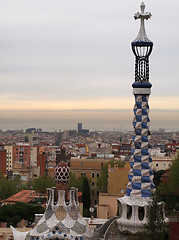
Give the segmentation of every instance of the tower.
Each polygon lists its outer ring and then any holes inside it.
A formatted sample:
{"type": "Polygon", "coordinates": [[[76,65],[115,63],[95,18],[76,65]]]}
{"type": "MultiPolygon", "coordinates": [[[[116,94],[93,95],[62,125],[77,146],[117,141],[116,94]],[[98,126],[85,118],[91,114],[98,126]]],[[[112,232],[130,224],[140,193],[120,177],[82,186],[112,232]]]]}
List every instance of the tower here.
{"type": "Polygon", "coordinates": [[[82,131],[82,123],[78,123],[78,133],[81,133],[82,131]]]}
{"type": "Polygon", "coordinates": [[[141,229],[146,222],[146,215],[151,195],[151,191],[155,189],[153,182],[152,161],[150,154],[150,135],[149,126],[150,122],[148,114],[149,114],[149,108],[148,101],[151,90],[152,85],[149,81],[149,57],[152,51],[153,44],[147,37],[145,29],[144,20],[148,20],[151,16],[151,13],[145,12],[145,6],[143,2],[140,7],[141,7],[141,13],[137,12],[134,16],[135,20],[140,18],[141,22],[140,29],[137,37],[131,44],[133,52],[135,56],[135,82],[132,84],[134,97],[135,97],[134,113],[133,128],[134,126],[133,138],[133,142],[131,147],[132,155],[130,160],[130,164],[131,168],[129,172],[128,177],[129,181],[126,188],[126,195],[122,198],[118,198],[118,213],[121,217],[117,220],[119,229],[121,232],[126,231],[130,232],[135,233],[141,229]]]}

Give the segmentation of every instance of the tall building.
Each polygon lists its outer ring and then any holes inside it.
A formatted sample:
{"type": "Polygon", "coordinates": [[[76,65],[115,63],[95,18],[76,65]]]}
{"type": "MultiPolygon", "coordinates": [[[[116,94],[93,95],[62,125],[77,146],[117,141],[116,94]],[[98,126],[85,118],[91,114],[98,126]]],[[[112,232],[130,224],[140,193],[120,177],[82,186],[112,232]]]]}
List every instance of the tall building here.
{"type": "Polygon", "coordinates": [[[78,123],[78,133],[81,133],[82,131],[82,123],[78,123]]]}
{"type": "Polygon", "coordinates": [[[30,144],[30,146],[37,146],[38,144],[38,133],[34,132],[26,132],[25,135],[25,140],[24,138],[25,142],[26,142],[30,144]]]}
{"type": "Polygon", "coordinates": [[[145,11],[145,6],[143,2],[140,7],[141,7],[141,12],[134,15],[135,20],[140,18],[141,22],[140,29],[137,37],[131,44],[133,52],[135,56],[135,81],[132,85],[133,89],[133,93],[135,98],[134,113],[133,125],[134,129],[133,136],[133,140],[131,148],[132,154],[130,161],[131,168],[128,175],[129,182],[128,182],[126,190],[126,195],[123,197],[118,199],[118,213],[121,217],[117,221],[120,231],[126,231],[130,232],[135,233],[142,229],[143,225],[147,222],[147,212],[151,195],[151,193],[155,188],[153,181],[152,160],[150,153],[150,135],[149,126],[150,122],[148,114],[149,114],[149,108],[148,101],[151,90],[152,85],[149,81],[149,57],[152,51],[153,43],[149,39],[146,34],[144,20],[148,20],[151,16],[151,13],[145,11]]]}
{"type": "Polygon", "coordinates": [[[13,145],[13,156],[14,162],[21,163],[23,166],[28,167],[30,166],[30,144],[28,143],[18,143],[15,145],[13,145]]]}
{"type": "Polygon", "coordinates": [[[4,146],[4,148],[6,151],[6,171],[13,171],[13,146],[11,145],[8,145],[4,146]]]}
{"type": "Polygon", "coordinates": [[[0,148],[0,174],[6,175],[6,150],[2,148],[0,148]]]}

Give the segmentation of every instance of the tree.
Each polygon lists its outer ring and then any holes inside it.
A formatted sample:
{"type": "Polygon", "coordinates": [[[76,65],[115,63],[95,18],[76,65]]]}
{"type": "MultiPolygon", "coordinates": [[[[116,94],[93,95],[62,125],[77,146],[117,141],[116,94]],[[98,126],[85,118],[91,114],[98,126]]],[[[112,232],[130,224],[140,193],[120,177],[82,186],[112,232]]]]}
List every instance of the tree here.
{"type": "Polygon", "coordinates": [[[54,178],[52,178],[48,176],[45,173],[44,175],[39,177],[32,182],[32,185],[33,189],[41,193],[45,193],[44,194],[46,193],[46,188],[50,188],[55,186],[55,183],[54,178]]]}
{"type": "Polygon", "coordinates": [[[12,180],[6,179],[1,175],[0,178],[0,199],[5,199],[13,195],[23,189],[23,186],[21,182],[21,177],[19,175],[17,176],[12,180]]]}
{"type": "Polygon", "coordinates": [[[162,183],[161,178],[161,176],[167,171],[163,170],[160,170],[155,172],[154,170],[154,177],[153,181],[156,187],[157,187],[162,183]]]}
{"type": "Polygon", "coordinates": [[[85,177],[84,176],[83,185],[82,197],[83,207],[83,215],[87,217],[91,216],[90,215],[89,209],[91,205],[90,190],[88,179],[85,177]]]}
{"type": "Polygon", "coordinates": [[[19,222],[23,219],[28,221],[30,224],[33,223],[34,219],[36,213],[44,213],[44,208],[41,206],[34,205],[23,203],[17,202],[17,203],[10,205],[12,204],[3,205],[0,209],[0,222],[7,222],[7,226],[9,227],[11,225],[15,227],[16,227],[19,222]]]}
{"type": "Polygon", "coordinates": [[[97,181],[97,186],[99,191],[104,193],[107,192],[108,188],[108,166],[110,163],[111,167],[114,167],[114,163],[115,163],[119,166],[117,167],[124,167],[124,165],[125,163],[119,160],[117,161],[114,159],[111,160],[111,161],[102,166],[101,170],[101,174],[97,181]]]}
{"type": "Polygon", "coordinates": [[[133,237],[130,239],[135,240],[144,240],[142,239],[149,240],[164,240],[168,239],[168,234],[169,230],[168,227],[168,223],[165,222],[163,210],[163,204],[161,201],[159,204],[159,200],[157,191],[152,195],[150,204],[148,209],[147,216],[148,220],[147,224],[144,225],[144,230],[138,233],[133,237]]]}
{"type": "Polygon", "coordinates": [[[97,181],[97,186],[99,191],[104,193],[107,192],[108,182],[108,164],[104,164],[106,165],[102,166],[101,172],[100,176],[97,181]]]}
{"type": "Polygon", "coordinates": [[[150,239],[157,240],[165,240],[168,233],[168,225],[165,221],[164,216],[163,202],[159,202],[159,200],[157,192],[152,195],[152,196],[150,205],[148,211],[147,215],[148,219],[148,223],[145,226],[146,231],[150,237],[150,239]]]}
{"type": "Polygon", "coordinates": [[[70,177],[68,183],[68,189],[70,189],[72,187],[78,188],[78,179],[77,179],[75,174],[71,172],[70,173],[70,177]]]}
{"type": "Polygon", "coordinates": [[[178,195],[179,195],[179,191],[175,191],[178,190],[179,182],[179,154],[178,154],[173,163],[170,169],[169,180],[169,186],[171,190],[172,191],[176,193],[178,195]]]}

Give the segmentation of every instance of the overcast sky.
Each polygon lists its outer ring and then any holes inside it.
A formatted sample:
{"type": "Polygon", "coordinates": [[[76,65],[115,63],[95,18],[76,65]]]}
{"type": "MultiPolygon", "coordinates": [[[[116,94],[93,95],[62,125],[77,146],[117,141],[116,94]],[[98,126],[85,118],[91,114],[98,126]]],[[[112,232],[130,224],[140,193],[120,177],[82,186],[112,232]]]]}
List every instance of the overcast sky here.
{"type": "MultiPolygon", "coordinates": [[[[134,102],[131,85],[134,81],[134,57],[132,53],[130,43],[137,37],[140,21],[134,20],[133,15],[140,10],[141,1],[135,0],[127,0],[123,1],[117,0],[0,0],[0,110],[25,110],[82,109],[131,109],[134,102]]],[[[153,86],[150,101],[150,107],[154,109],[170,109],[179,110],[179,39],[178,22],[179,0],[145,0],[146,10],[152,12],[152,18],[145,23],[148,38],[154,42],[154,48],[150,58],[150,81],[153,86]]]]}

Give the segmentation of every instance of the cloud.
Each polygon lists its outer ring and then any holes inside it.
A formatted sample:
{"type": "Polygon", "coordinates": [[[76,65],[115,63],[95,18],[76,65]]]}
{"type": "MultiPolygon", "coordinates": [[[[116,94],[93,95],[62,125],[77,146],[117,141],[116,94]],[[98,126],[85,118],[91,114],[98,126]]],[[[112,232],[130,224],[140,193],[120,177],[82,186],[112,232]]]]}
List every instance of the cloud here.
{"type": "MultiPolygon", "coordinates": [[[[52,109],[69,109],[118,108],[123,109],[133,107],[132,92],[131,85],[134,80],[134,57],[132,53],[130,43],[137,35],[139,28],[139,21],[134,21],[133,17],[134,13],[140,10],[141,1],[93,0],[68,0],[54,1],[46,0],[8,0],[1,1],[0,16],[0,50],[1,54],[0,63],[0,78],[1,86],[0,91],[1,109],[52,109]]],[[[152,18],[146,22],[147,35],[154,43],[154,48],[150,60],[150,79],[153,85],[151,99],[151,108],[177,109],[179,83],[178,78],[178,48],[179,48],[176,16],[178,15],[179,1],[175,0],[157,1],[146,1],[146,11],[152,11],[152,18]]]]}

